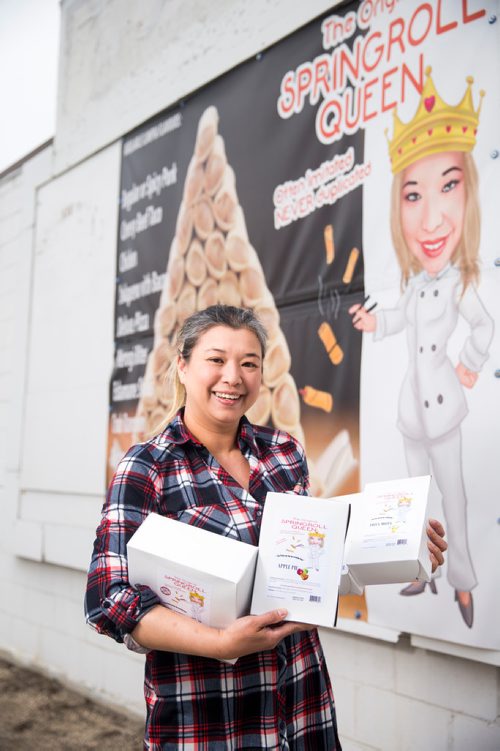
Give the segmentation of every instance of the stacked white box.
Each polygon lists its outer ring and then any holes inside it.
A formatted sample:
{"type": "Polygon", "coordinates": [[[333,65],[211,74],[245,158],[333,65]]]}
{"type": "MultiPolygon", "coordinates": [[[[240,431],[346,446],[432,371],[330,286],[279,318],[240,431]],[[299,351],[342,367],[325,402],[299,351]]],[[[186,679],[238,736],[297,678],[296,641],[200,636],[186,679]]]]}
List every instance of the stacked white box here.
{"type": "Polygon", "coordinates": [[[144,585],[150,587],[167,607],[213,627],[223,628],[242,615],[246,615],[249,610],[258,549],[252,545],[156,514],[152,512],[134,534],[128,543],[129,579],[133,586],[144,585]]]}
{"type": "Polygon", "coordinates": [[[422,476],[384,482],[368,483],[363,492],[352,496],[351,517],[347,536],[344,562],[353,578],[361,585],[410,582],[415,579],[426,581],[430,580],[430,560],[427,547],[426,526],[426,513],[430,476],[422,476]]]}

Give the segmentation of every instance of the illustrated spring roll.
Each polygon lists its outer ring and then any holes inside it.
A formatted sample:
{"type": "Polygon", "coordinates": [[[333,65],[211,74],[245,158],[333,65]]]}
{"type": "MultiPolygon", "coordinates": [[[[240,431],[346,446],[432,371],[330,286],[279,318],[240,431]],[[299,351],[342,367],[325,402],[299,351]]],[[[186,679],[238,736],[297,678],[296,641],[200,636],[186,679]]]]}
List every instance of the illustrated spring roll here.
{"type": "Polygon", "coordinates": [[[321,409],[328,413],[332,411],[333,405],[333,398],[331,394],[324,391],[318,390],[313,387],[307,385],[298,391],[307,405],[321,409]]]}
{"type": "Polygon", "coordinates": [[[187,279],[195,286],[199,286],[205,281],[207,274],[207,266],[202,245],[199,241],[195,239],[192,242],[186,257],[185,268],[187,279]]]}
{"type": "Polygon", "coordinates": [[[218,231],[214,231],[208,238],[205,245],[205,254],[207,266],[210,274],[216,279],[221,279],[227,270],[227,264],[225,248],[225,240],[223,234],[218,231]]]}
{"type": "Polygon", "coordinates": [[[221,186],[227,162],[225,151],[224,142],[221,136],[217,135],[214,142],[213,147],[207,160],[205,168],[204,183],[205,190],[211,197],[215,194],[221,186]]]}
{"type": "Polygon", "coordinates": [[[191,240],[193,227],[193,216],[192,209],[186,205],[182,200],[179,210],[176,227],[177,251],[180,255],[184,255],[188,247],[191,240]]]}
{"type": "Polygon", "coordinates": [[[201,310],[217,303],[218,299],[218,283],[212,278],[207,278],[198,290],[197,299],[197,309],[201,310]]]}
{"type": "Polygon", "coordinates": [[[324,231],[324,238],[326,254],[326,260],[327,264],[331,264],[333,262],[335,254],[334,239],[333,229],[333,225],[330,224],[325,226],[324,231]]]}
{"type": "Polygon", "coordinates": [[[318,329],[318,334],[323,343],[324,346],[329,355],[330,359],[334,365],[338,365],[343,359],[343,351],[338,343],[329,322],[323,322],[318,329]]]}
{"type": "Polygon", "coordinates": [[[359,257],[359,251],[357,247],[353,247],[350,253],[343,277],[343,282],[348,285],[351,282],[356,264],[359,257]]]}
{"type": "Polygon", "coordinates": [[[204,176],[204,170],[203,165],[197,162],[193,156],[188,167],[184,187],[183,199],[186,206],[191,206],[200,196],[203,190],[204,176]]]}
{"type": "Polygon", "coordinates": [[[224,232],[228,232],[233,226],[235,222],[238,204],[238,199],[236,194],[234,170],[228,165],[225,170],[223,180],[220,188],[214,200],[213,211],[217,224],[224,232]]]}
{"type": "Polygon", "coordinates": [[[282,377],[276,385],[272,393],[272,403],[271,412],[274,425],[290,432],[295,431],[300,422],[300,402],[295,382],[292,376],[287,372],[282,377]]]}
{"type": "Polygon", "coordinates": [[[214,219],[211,201],[205,197],[201,197],[196,203],[193,208],[193,219],[194,227],[199,238],[206,240],[214,228],[214,219]]]}
{"type": "Polygon", "coordinates": [[[216,107],[212,105],[207,108],[203,113],[199,121],[195,145],[195,155],[197,160],[203,161],[208,157],[213,146],[217,135],[219,117],[216,107]]]}

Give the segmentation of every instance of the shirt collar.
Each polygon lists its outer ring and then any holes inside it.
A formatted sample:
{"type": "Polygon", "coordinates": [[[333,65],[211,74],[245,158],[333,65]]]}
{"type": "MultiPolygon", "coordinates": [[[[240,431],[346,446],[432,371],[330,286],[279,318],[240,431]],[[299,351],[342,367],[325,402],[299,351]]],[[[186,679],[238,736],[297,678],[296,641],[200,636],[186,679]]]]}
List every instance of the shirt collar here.
{"type": "Polygon", "coordinates": [[[429,275],[425,270],[424,273],[424,279],[426,283],[439,280],[448,273],[451,268],[451,264],[449,261],[444,268],[437,274],[433,276],[429,275]]]}
{"type": "MultiPolygon", "coordinates": [[[[190,442],[198,447],[203,445],[190,432],[186,426],[183,419],[184,408],[181,408],[177,413],[174,418],[166,427],[161,434],[161,440],[170,443],[181,445],[190,442]]],[[[244,415],[241,419],[238,432],[238,442],[241,448],[248,446],[255,455],[259,454],[258,447],[252,425],[244,415]]]]}

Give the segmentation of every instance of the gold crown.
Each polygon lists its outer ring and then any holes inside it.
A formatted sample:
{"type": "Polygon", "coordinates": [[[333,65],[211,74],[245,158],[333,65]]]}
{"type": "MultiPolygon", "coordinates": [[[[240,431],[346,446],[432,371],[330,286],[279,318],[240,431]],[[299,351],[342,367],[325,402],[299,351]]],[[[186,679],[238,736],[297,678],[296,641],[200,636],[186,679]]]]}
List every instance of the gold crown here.
{"type": "Polygon", "coordinates": [[[309,537],[311,537],[323,539],[325,536],[325,534],[317,531],[310,531],[308,534],[309,537]]]}
{"type": "Polygon", "coordinates": [[[432,68],[428,66],[425,71],[426,77],[420,101],[414,118],[405,124],[399,118],[395,109],[393,113],[393,140],[389,140],[387,135],[392,173],[396,174],[412,163],[428,155],[445,151],[456,151],[469,152],[474,148],[482,100],[485,92],[481,90],[478,109],[475,111],[471,90],[474,79],[470,76],[466,77],[467,87],[461,102],[454,106],[448,104],[438,95],[431,77],[432,68]]]}
{"type": "Polygon", "coordinates": [[[197,592],[193,591],[189,592],[189,597],[191,601],[198,601],[202,603],[204,603],[204,596],[197,592]]]}

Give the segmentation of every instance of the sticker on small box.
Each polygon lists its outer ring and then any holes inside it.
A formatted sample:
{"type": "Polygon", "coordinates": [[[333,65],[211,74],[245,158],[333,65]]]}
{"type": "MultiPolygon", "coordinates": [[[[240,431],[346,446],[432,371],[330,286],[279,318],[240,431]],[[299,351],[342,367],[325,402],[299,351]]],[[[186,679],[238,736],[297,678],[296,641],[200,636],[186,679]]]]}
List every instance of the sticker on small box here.
{"type": "Polygon", "coordinates": [[[163,604],[170,609],[187,616],[197,621],[208,625],[210,621],[210,593],[208,588],[204,585],[176,576],[165,574],[158,576],[158,592],[163,604]]]}
{"type": "Polygon", "coordinates": [[[382,494],[373,501],[363,532],[361,544],[361,548],[382,548],[407,545],[411,520],[413,496],[409,493],[389,492],[382,494]]]}
{"type": "Polygon", "coordinates": [[[324,551],[327,535],[325,526],[316,521],[294,518],[281,518],[275,541],[274,554],[267,582],[266,593],[268,597],[288,599],[299,602],[321,603],[323,595],[326,574],[321,565],[321,561],[324,551]]]}

